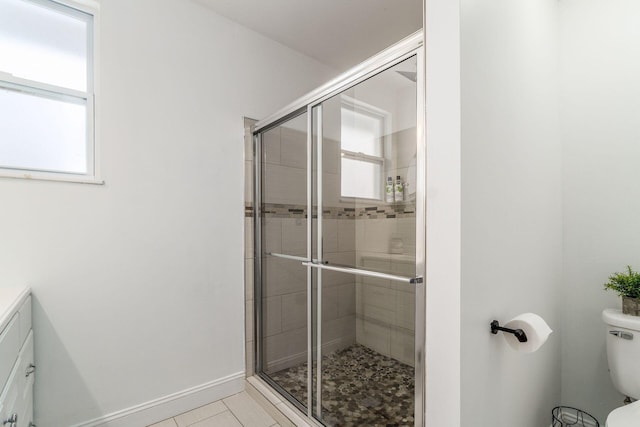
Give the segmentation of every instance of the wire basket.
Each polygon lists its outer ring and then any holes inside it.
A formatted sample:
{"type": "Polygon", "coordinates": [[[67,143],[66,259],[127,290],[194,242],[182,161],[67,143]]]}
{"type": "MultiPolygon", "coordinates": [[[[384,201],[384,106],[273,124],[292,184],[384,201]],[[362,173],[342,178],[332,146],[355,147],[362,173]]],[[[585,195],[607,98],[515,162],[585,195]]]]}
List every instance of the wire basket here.
{"type": "Polygon", "coordinates": [[[579,409],[566,406],[558,406],[552,409],[552,427],[600,427],[599,422],[591,415],[579,409]]]}

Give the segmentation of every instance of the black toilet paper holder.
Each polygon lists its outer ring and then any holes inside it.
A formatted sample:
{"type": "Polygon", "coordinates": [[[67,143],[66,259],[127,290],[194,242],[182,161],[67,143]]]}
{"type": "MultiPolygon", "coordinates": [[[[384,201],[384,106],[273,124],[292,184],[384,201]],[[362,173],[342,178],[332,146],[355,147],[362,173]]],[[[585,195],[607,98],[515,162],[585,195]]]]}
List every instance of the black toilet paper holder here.
{"type": "Polygon", "coordinates": [[[515,335],[519,342],[527,342],[528,340],[525,332],[521,329],[513,329],[502,327],[496,319],[491,322],[491,333],[496,334],[500,331],[513,334],[515,335]]]}

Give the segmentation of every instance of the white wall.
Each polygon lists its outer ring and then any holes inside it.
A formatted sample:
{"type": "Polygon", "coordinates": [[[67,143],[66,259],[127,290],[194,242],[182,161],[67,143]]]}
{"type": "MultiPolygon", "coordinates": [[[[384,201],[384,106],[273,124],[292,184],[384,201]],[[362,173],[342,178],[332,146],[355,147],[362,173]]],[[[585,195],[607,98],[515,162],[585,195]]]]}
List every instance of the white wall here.
{"type": "Polygon", "coordinates": [[[561,81],[561,118],[564,149],[564,288],[562,302],[564,321],[562,369],[562,400],[564,404],[580,407],[597,416],[603,425],[608,412],[621,405],[623,397],[613,388],[607,368],[604,325],[600,319],[603,308],[620,308],[620,299],[613,293],[603,291],[603,285],[611,273],[622,270],[629,264],[640,270],[640,224],[637,213],[640,209],[640,169],[637,162],[640,157],[640,27],[640,3],[633,0],[564,0],[559,2],[562,22],[561,81]]]}
{"type": "Polygon", "coordinates": [[[426,302],[425,325],[427,339],[424,357],[426,366],[425,389],[425,425],[460,427],[461,402],[460,363],[460,252],[461,246],[460,231],[460,178],[460,102],[460,5],[458,1],[444,0],[424,0],[425,83],[422,87],[418,81],[419,101],[425,101],[426,121],[423,131],[426,142],[426,153],[418,152],[418,161],[423,155],[426,165],[426,235],[416,237],[426,239],[426,278],[425,282],[426,302]]]}
{"type": "Polygon", "coordinates": [[[549,425],[551,408],[560,401],[560,303],[562,240],[561,147],[558,134],[557,79],[557,0],[461,0],[462,178],[462,290],[461,305],[462,333],[461,350],[462,426],[537,427],[549,425]],[[492,318],[504,322],[523,312],[535,312],[542,316],[556,332],[537,353],[521,354],[513,352],[501,336],[490,335],[489,326],[492,318]]]}
{"type": "Polygon", "coordinates": [[[226,20],[192,2],[181,0],[111,0],[102,2],[100,132],[104,186],[0,179],[2,197],[0,263],[3,284],[26,283],[33,287],[38,378],[36,384],[36,424],[54,427],[67,426],[143,403],[243,371],[243,143],[243,115],[262,118],[330,78],[333,70],[226,20]]]}

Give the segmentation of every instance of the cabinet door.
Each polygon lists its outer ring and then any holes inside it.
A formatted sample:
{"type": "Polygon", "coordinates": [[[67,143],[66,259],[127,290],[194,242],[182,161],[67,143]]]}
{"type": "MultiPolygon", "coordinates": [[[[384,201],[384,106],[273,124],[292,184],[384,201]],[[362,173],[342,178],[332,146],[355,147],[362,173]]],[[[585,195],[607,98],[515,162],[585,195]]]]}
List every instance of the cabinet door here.
{"type": "Polygon", "coordinates": [[[0,390],[8,383],[8,379],[17,357],[20,347],[19,334],[18,317],[16,313],[0,335],[0,390]]]}
{"type": "Polygon", "coordinates": [[[32,313],[31,296],[28,296],[19,311],[19,315],[20,343],[24,343],[28,335],[32,328],[32,313]]]}
{"type": "Polygon", "coordinates": [[[19,387],[20,389],[18,368],[20,360],[14,366],[14,368],[10,375],[6,385],[0,396],[0,422],[5,422],[4,427],[16,427],[18,426],[17,422],[20,414],[22,412],[20,394],[19,387]],[[12,424],[4,421],[16,418],[16,424],[12,424]]]}
{"type": "Polygon", "coordinates": [[[20,398],[22,402],[22,407],[26,406],[27,401],[31,399],[34,381],[35,373],[33,337],[33,331],[30,331],[21,350],[19,358],[20,363],[19,365],[18,372],[20,391],[20,398]]]}
{"type": "Polygon", "coordinates": [[[33,402],[32,395],[29,395],[26,404],[23,408],[22,413],[19,415],[17,427],[30,427],[33,423],[33,402]]]}

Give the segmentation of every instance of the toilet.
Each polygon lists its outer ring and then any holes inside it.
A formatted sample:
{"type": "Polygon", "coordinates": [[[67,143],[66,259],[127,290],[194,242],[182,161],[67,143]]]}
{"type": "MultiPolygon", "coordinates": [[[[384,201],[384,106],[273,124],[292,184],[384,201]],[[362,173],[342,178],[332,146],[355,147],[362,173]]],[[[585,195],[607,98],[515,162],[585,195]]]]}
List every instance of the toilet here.
{"type": "Polygon", "coordinates": [[[607,357],[610,374],[614,385],[619,392],[637,401],[614,410],[607,416],[606,427],[640,427],[640,362],[640,317],[622,314],[622,310],[612,309],[605,309],[602,314],[603,321],[607,324],[606,341],[607,357]]]}

